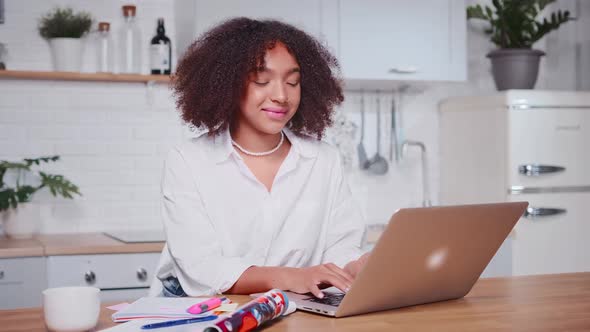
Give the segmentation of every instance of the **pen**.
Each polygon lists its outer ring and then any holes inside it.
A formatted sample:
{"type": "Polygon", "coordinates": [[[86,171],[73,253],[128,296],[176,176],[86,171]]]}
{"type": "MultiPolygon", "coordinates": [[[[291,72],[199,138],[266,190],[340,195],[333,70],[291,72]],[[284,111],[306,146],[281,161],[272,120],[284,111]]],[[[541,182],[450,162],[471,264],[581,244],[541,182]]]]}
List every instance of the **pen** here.
{"type": "Polygon", "coordinates": [[[209,321],[214,320],[218,318],[219,317],[215,315],[211,315],[209,316],[201,317],[185,319],[168,321],[149,324],[141,326],[141,329],[154,329],[163,327],[167,327],[186,324],[209,321]]]}
{"type": "Polygon", "coordinates": [[[225,301],[228,299],[224,297],[220,298],[212,298],[210,299],[193,305],[187,309],[187,312],[193,314],[200,314],[202,313],[218,307],[225,301]]]}

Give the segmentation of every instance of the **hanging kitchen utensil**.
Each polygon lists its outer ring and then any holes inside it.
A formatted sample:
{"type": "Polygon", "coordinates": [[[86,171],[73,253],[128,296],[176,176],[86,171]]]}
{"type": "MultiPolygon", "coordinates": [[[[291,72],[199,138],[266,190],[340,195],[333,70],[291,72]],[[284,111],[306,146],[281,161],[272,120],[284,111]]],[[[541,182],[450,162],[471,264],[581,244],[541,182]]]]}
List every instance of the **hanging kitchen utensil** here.
{"type": "Polygon", "coordinates": [[[365,110],[364,91],[361,91],[360,107],[361,121],[361,126],[360,141],[357,147],[358,154],[359,168],[363,169],[367,169],[368,165],[368,160],[366,150],[364,146],[365,122],[365,110]]]}
{"type": "Polygon", "coordinates": [[[382,175],[387,173],[388,169],[388,163],[386,159],[380,155],[381,135],[381,115],[380,98],[379,91],[377,91],[377,98],[376,102],[377,106],[377,126],[376,131],[377,129],[376,153],[373,158],[369,162],[368,171],[373,174],[378,175],[382,175]]]}
{"type": "Polygon", "coordinates": [[[397,161],[397,147],[398,143],[397,139],[396,120],[396,98],[395,91],[392,91],[391,112],[391,118],[390,137],[389,158],[390,162],[393,162],[394,156],[394,148],[395,150],[396,158],[395,158],[397,161]]]}

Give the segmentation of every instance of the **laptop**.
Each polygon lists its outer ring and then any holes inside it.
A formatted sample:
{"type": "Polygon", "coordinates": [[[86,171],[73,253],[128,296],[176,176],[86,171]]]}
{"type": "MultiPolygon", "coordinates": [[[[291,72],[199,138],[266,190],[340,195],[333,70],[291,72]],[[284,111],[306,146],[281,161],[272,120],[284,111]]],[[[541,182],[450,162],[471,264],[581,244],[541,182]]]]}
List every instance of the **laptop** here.
{"type": "Polygon", "coordinates": [[[289,300],[296,303],[297,309],[334,317],[343,317],[427,303],[461,298],[469,292],[527,207],[529,202],[487,204],[401,209],[394,213],[366,263],[351,286],[349,292],[345,294],[333,287],[323,291],[325,296],[319,299],[310,294],[299,294],[288,292],[289,300]]]}

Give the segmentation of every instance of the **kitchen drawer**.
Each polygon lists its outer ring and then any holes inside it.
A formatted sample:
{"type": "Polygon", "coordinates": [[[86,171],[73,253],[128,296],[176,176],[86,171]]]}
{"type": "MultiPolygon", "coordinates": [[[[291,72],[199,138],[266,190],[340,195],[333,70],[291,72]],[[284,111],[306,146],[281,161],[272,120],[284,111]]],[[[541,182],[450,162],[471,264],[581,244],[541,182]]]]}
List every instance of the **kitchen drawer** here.
{"type": "Polygon", "coordinates": [[[0,259],[0,309],[9,309],[29,307],[37,307],[41,305],[41,291],[46,288],[46,282],[45,257],[29,257],[21,258],[14,258],[0,259]]]}
{"type": "Polygon", "coordinates": [[[590,150],[589,146],[590,138],[590,108],[533,108],[511,110],[509,118],[509,142],[508,186],[536,187],[555,187],[590,186],[590,150]],[[520,169],[527,165],[533,164],[562,167],[564,170],[548,169],[548,173],[536,175],[528,175],[521,174],[520,169]]]}
{"type": "Polygon", "coordinates": [[[160,255],[159,253],[143,253],[141,254],[115,254],[93,255],[49,256],[47,264],[48,276],[48,283],[50,287],[85,285],[97,287],[101,289],[130,288],[134,288],[149,287],[155,271],[160,255]]]}
{"type": "Polygon", "coordinates": [[[0,259],[0,285],[7,284],[21,283],[26,277],[28,275],[27,270],[30,270],[30,260],[27,258],[10,258],[8,259],[0,259]]]}
{"type": "Polygon", "coordinates": [[[535,217],[522,217],[516,225],[512,244],[513,257],[512,262],[514,275],[548,274],[553,273],[584,272],[590,271],[590,242],[588,238],[590,234],[590,221],[587,216],[587,208],[590,203],[590,193],[554,193],[550,194],[511,195],[509,200],[514,201],[529,200],[529,209],[542,208],[554,210],[544,210],[548,215],[535,217]]]}

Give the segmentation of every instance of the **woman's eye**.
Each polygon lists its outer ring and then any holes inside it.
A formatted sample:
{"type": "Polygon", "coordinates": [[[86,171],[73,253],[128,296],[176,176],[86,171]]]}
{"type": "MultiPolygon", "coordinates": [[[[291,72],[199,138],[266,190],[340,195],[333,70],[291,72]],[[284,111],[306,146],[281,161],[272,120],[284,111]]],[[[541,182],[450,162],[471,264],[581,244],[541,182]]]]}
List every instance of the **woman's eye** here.
{"type": "Polygon", "coordinates": [[[270,82],[258,81],[254,81],[254,84],[261,86],[264,86],[268,84],[270,82]]]}
{"type": "Polygon", "coordinates": [[[296,82],[288,82],[287,84],[294,87],[300,84],[299,83],[298,81],[296,82]]]}

